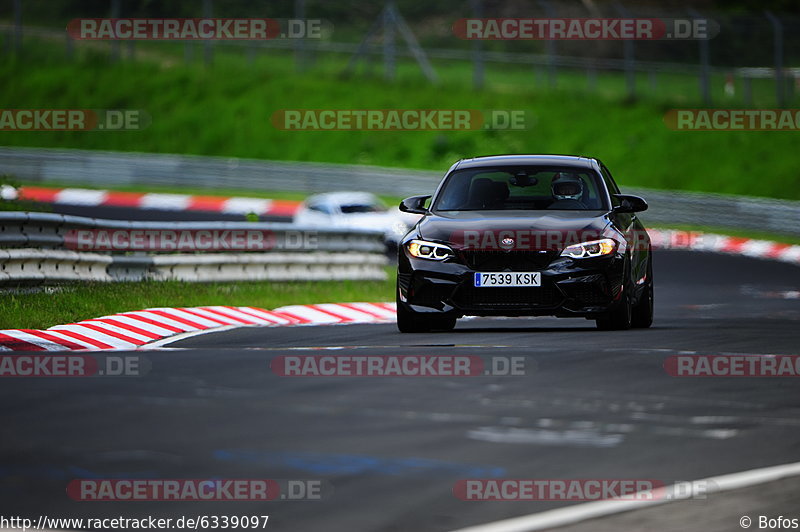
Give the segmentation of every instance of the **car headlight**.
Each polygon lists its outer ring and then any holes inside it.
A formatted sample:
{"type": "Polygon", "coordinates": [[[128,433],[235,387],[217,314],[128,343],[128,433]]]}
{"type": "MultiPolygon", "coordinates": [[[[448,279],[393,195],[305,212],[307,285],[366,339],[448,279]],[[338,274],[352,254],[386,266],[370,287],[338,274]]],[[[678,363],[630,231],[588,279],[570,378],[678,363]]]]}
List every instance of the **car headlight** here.
{"type": "Polygon", "coordinates": [[[443,260],[454,255],[452,249],[445,245],[421,240],[413,240],[407,244],[407,249],[410,254],[415,257],[432,260],[443,260]]]}
{"type": "Polygon", "coordinates": [[[614,253],[617,247],[617,242],[609,238],[585,242],[568,246],[562,251],[561,256],[567,256],[573,258],[587,258],[604,256],[614,253]]]}

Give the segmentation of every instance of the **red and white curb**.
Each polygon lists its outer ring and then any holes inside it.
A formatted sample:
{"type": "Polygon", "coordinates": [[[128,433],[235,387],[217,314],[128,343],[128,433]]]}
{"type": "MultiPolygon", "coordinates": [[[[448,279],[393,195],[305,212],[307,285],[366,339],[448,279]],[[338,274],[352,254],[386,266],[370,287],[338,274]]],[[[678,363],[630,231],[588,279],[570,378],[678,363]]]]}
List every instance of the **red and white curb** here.
{"type": "Polygon", "coordinates": [[[738,255],[769,260],[775,260],[800,265],[800,245],[795,245],[770,241],[728,236],[718,234],[664,229],[652,229],[648,228],[647,231],[651,238],[653,249],[673,249],[711,252],[738,255]]]}
{"type": "Polygon", "coordinates": [[[23,186],[16,190],[16,199],[50,203],[84,206],[96,206],[127,207],[141,209],[152,209],[176,211],[199,211],[229,214],[254,214],[284,217],[293,217],[301,202],[290,200],[279,200],[259,198],[211,196],[199,196],[176,194],[126,192],[75,188],[58,188],[23,186]]]}
{"type": "Polygon", "coordinates": [[[74,324],[58,325],[45,330],[19,329],[0,330],[0,350],[48,351],[83,350],[134,349],[177,335],[217,329],[247,326],[279,326],[366,323],[386,323],[395,321],[395,303],[331,303],[310,305],[292,305],[270,310],[253,307],[216,306],[181,308],[154,308],[117,314],[83,321],[74,324]]]}

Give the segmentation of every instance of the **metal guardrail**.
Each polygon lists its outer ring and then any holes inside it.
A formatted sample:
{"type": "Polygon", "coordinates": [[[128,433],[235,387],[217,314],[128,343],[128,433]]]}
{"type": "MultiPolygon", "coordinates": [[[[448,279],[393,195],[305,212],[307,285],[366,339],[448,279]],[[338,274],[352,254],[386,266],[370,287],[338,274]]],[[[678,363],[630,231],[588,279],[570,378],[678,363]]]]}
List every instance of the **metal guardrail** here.
{"type": "Polygon", "coordinates": [[[112,256],[93,253],[83,253],[72,251],[45,249],[0,249],[0,284],[33,283],[42,283],[50,281],[110,281],[114,279],[106,271],[113,261],[112,256]]]}
{"type": "Polygon", "coordinates": [[[320,251],[338,252],[346,249],[355,252],[383,252],[382,232],[364,229],[336,228],[319,229],[283,223],[212,221],[185,222],[145,221],[131,221],[89,218],[51,213],[0,211],[0,247],[64,248],[66,244],[66,237],[72,230],[106,230],[177,231],[259,231],[269,233],[272,239],[270,248],[275,250],[320,251]],[[308,235],[313,236],[313,244],[308,243],[308,235]]]}
{"type": "Polygon", "coordinates": [[[383,280],[387,277],[383,268],[387,262],[384,255],[373,253],[355,253],[301,252],[289,253],[276,252],[272,253],[248,253],[193,255],[114,256],[107,269],[110,280],[123,281],[157,280],[175,280],[197,282],[254,281],[313,281],[336,280],[383,280]]]}
{"type": "Polygon", "coordinates": [[[51,181],[100,186],[145,185],[201,188],[225,188],[259,190],[282,190],[310,192],[341,190],[345,188],[394,195],[412,194],[433,189],[443,173],[370,166],[288,162],[247,159],[147,153],[135,153],[29,148],[0,148],[0,174],[12,174],[24,182],[51,181]]]}
{"type": "MultiPolygon", "coordinates": [[[[380,194],[408,196],[433,192],[443,173],[437,172],[368,166],[270,161],[215,157],[24,148],[0,148],[0,172],[14,175],[25,182],[50,181],[107,187],[125,185],[156,185],[263,190],[288,190],[308,193],[347,189],[362,190],[380,194]]],[[[623,187],[625,191],[641,195],[649,201],[650,209],[641,217],[648,223],[700,225],[721,228],[759,230],[800,236],[800,202],[775,199],[623,187]]]]}
{"type": "Polygon", "coordinates": [[[176,280],[201,282],[227,281],[360,280],[383,280],[387,276],[383,268],[386,263],[383,233],[379,231],[348,229],[310,229],[287,224],[235,222],[138,222],[85,218],[47,213],[0,212],[0,283],[26,283],[79,280],[102,281],[176,280]],[[221,250],[198,253],[166,252],[88,252],[76,250],[76,241],[70,238],[70,233],[78,230],[189,232],[255,231],[271,235],[267,250],[229,252],[221,250]]]}
{"type": "Polygon", "coordinates": [[[716,194],[670,191],[651,189],[622,187],[624,192],[642,196],[648,201],[649,209],[641,216],[646,225],[669,224],[683,224],[725,229],[743,229],[796,236],[800,235],[800,201],[796,201],[716,194]]]}

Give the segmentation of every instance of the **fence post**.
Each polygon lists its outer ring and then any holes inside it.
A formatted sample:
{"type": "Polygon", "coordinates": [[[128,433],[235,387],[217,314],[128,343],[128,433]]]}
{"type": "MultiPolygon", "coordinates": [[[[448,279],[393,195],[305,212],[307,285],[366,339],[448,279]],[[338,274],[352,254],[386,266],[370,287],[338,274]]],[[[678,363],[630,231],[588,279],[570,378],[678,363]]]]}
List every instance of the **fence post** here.
{"type": "Polygon", "coordinates": [[[384,67],[384,76],[387,81],[392,81],[395,76],[396,55],[395,36],[395,30],[394,21],[392,15],[392,11],[390,7],[393,3],[391,1],[386,4],[382,14],[383,20],[383,45],[384,67]]]}
{"type": "Polygon", "coordinates": [[[184,44],[184,60],[185,64],[190,64],[193,60],[194,54],[194,50],[193,43],[187,40],[184,44]]]}
{"type": "MultiPolygon", "coordinates": [[[[484,66],[482,50],[483,44],[481,39],[474,39],[472,45],[473,71],[473,85],[475,89],[482,89],[484,85],[484,66]]],[[[483,4],[482,0],[470,0],[473,18],[480,19],[483,15],[483,4]]]]}
{"type": "MultiPolygon", "coordinates": [[[[623,40],[623,47],[627,97],[632,100],[636,95],[636,71],[634,42],[630,39],[623,40]]],[[[619,15],[624,18],[631,18],[629,11],[619,3],[615,3],[614,6],[619,15]]]]}
{"type": "Polygon", "coordinates": [[[597,70],[594,58],[592,58],[587,68],[586,75],[587,73],[587,86],[589,91],[593,93],[596,91],[597,85],[597,70]]]}
{"type": "Polygon", "coordinates": [[[394,4],[393,2],[389,9],[392,20],[401,36],[403,37],[409,50],[427,79],[432,83],[438,83],[438,76],[430,63],[423,49],[417,41],[415,36],[394,4]]]}
{"type": "MultiPolygon", "coordinates": [[[[306,70],[306,48],[305,37],[294,39],[295,67],[296,72],[301,73],[306,70]]],[[[306,16],[306,5],[305,0],[295,0],[294,9],[294,18],[300,20],[305,20],[306,16]]]]}
{"type": "MultiPolygon", "coordinates": [[[[700,88],[701,96],[705,106],[710,106],[712,103],[710,88],[710,76],[709,53],[709,39],[700,39],[698,42],[699,47],[700,67],[700,88]]],[[[693,8],[689,8],[688,13],[694,18],[702,18],[701,14],[693,8]]]]}
{"type": "Polygon", "coordinates": [[[393,1],[389,1],[385,5],[383,10],[367,33],[350,59],[344,71],[349,74],[353,71],[359,60],[368,54],[370,40],[377,34],[379,29],[383,28],[383,43],[384,75],[386,80],[392,81],[395,76],[396,49],[395,42],[395,31],[398,31],[407,44],[409,50],[427,79],[432,83],[437,83],[438,77],[422,48],[417,41],[413,33],[395,6],[393,1]]]}
{"type": "MultiPolygon", "coordinates": [[[[557,76],[555,60],[557,52],[555,39],[545,39],[545,45],[547,60],[547,77],[550,88],[555,88],[557,84],[557,76]]],[[[548,0],[538,0],[538,3],[545,13],[548,18],[556,18],[555,11],[548,0]]]]}
{"type": "Polygon", "coordinates": [[[785,89],[783,67],[783,26],[779,18],[769,11],[765,11],[765,15],[769,20],[773,27],[774,33],[774,52],[776,95],[777,107],[784,107],[785,103],[785,89]]]}
{"type": "Polygon", "coordinates": [[[23,30],[22,25],[22,0],[14,0],[14,49],[17,54],[21,53],[22,47],[23,30]]]}
{"type": "Polygon", "coordinates": [[[656,91],[658,86],[657,77],[657,73],[655,70],[651,70],[648,72],[648,76],[650,88],[652,92],[656,91]]]}
{"type": "MultiPolygon", "coordinates": [[[[111,58],[113,62],[119,61],[121,54],[121,45],[120,41],[115,39],[111,43],[111,58]]],[[[111,8],[110,18],[120,18],[121,14],[121,0],[111,0],[111,8]]]]}
{"type": "Polygon", "coordinates": [[[73,39],[67,31],[65,34],[65,55],[67,60],[72,60],[74,56],[74,43],[73,39]]]}
{"type": "Polygon", "coordinates": [[[743,74],[742,78],[743,82],[743,99],[746,106],[751,106],[753,102],[752,95],[752,80],[747,74],[743,74]]]}
{"type": "MultiPolygon", "coordinates": [[[[206,67],[210,67],[213,61],[213,53],[212,42],[209,38],[203,41],[204,51],[204,62],[206,67]]],[[[209,19],[213,17],[213,11],[212,0],[203,0],[203,18],[209,19]]]]}
{"type": "Polygon", "coordinates": [[[385,13],[385,8],[384,11],[377,17],[360,43],[357,49],[348,62],[348,63],[344,70],[344,73],[352,73],[355,69],[359,60],[367,56],[368,66],[371,69],[369,49],[371,40],[378,32],[383,24],[385,13]]]}

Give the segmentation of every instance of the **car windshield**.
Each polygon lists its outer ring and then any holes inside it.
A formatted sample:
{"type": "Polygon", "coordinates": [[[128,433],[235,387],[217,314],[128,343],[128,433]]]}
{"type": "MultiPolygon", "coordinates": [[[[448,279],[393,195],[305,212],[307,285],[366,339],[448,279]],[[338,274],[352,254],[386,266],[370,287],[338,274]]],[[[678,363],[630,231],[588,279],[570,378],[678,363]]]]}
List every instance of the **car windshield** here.
{"type": "Polygon", "coordinates": [[[382,206],[377,204],[349,204],[341,206],[341,212],[345,214],[366,213],[383,212],[386,208],[382,206]]]}
{"type": "Polygon", "coordinates": [[[435,211],[488,210],[607,210],[606,202],[598,176],[590,169],[567,167],[522,166],[518,167],[485,167],[456,170],[448,178],[433,207],[435,211]]]}

